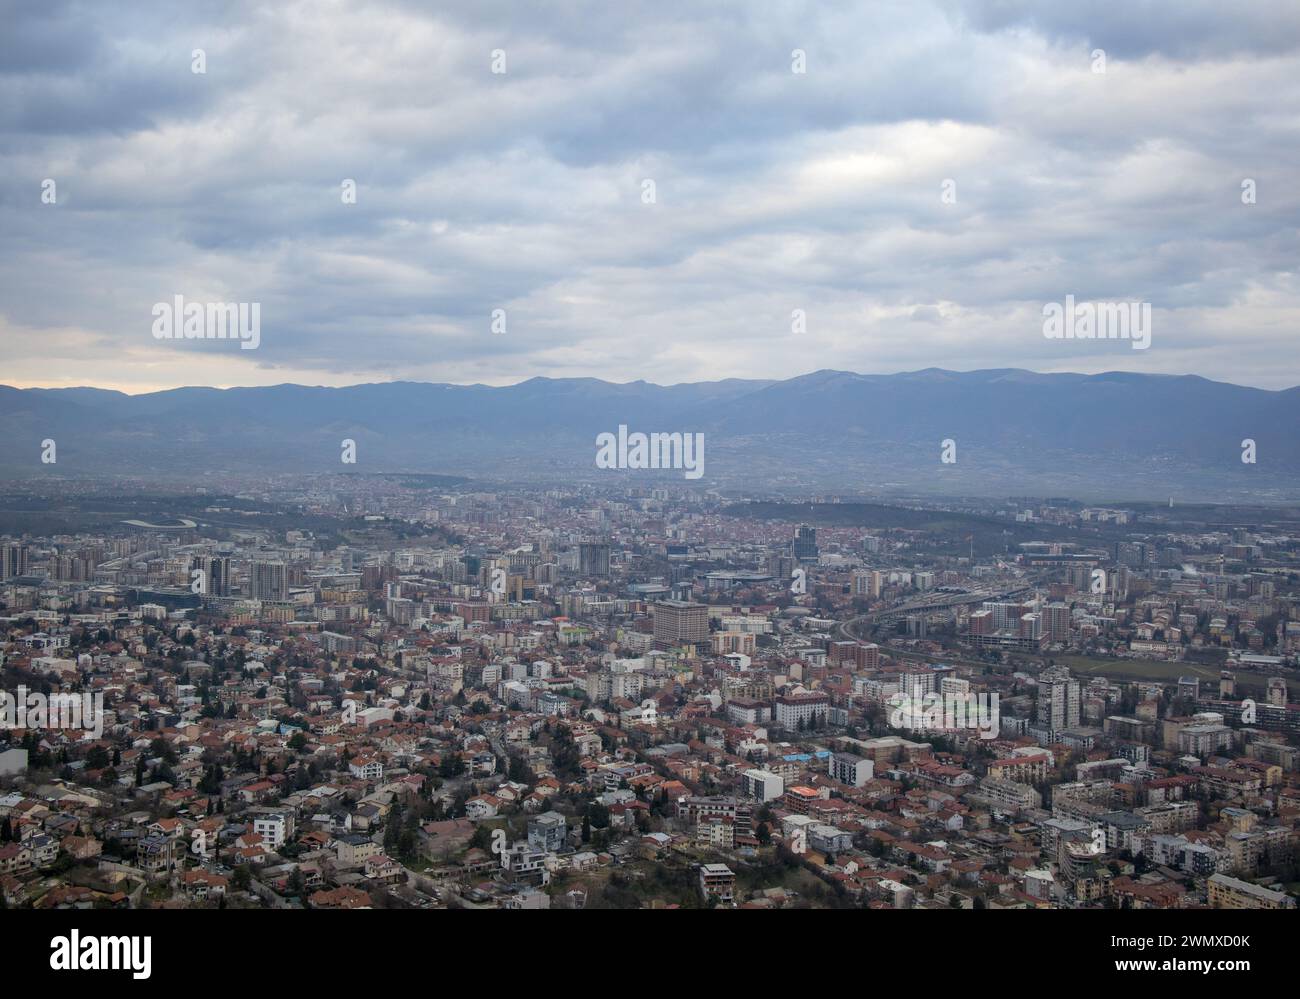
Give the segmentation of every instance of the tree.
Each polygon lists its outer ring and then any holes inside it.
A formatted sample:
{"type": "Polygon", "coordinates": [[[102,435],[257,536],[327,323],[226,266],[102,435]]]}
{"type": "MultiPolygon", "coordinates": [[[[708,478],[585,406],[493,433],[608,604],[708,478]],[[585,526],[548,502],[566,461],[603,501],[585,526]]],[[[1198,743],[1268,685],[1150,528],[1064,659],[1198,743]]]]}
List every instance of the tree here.
{"type": "Polygon", "coordinates": [[[476,828],[469,842],[469,847],[473,849],[478,849],[486,851],[490,849],[492,838],[492,828],[486,824],[480,824],[476,828]]]}
{"type": "Polygon", "coordinates": [[[109,766],[112,758],[104,747],[96,745],[89,750],[86,755],[86,763],[89,768],[95,770],[101,770],[109,766]]]}
{"type": "Polygon", "coordinates": [[[392,856],[397,846],[400,833],[400,822],[402,815],[402,806],[395,806],[390,813],[384,835],[384,852],[392,856]]]}
{"type": "Polygon", "coordinates": [[[508,770],[508,779],[513,782],[528,784],[532,784],[534,776],[520,755],[511,755],[508,770]]]}

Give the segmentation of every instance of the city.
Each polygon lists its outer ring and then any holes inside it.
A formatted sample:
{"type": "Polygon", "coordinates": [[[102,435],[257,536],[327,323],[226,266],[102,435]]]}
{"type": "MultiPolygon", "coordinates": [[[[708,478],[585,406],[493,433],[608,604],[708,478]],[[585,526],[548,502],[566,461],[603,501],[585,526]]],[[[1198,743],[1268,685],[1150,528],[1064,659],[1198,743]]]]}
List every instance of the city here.
{"type": "MultiPolygon", "coordinates": [[[[1268,0],[1240,4],[1034,0],[650,0],[43,3],[3,3],[0,57],[0,890],[9,971],[19,984],[185,988],[198,972],[217,986],[375,988],[403,960],[435,978],[525,941],[464,924],[532,918],[529,954],[621,971],[641,920],[835,920],[795,962],[765,960],[759,986],[781,987],[833,941],[870,934],[872,968],[966,984],[975,972],[1055,992],[1060,972],[1132,986],[1284,982],[1300,889],[1300,185],[1300,6],[1268,0]],[[355,920],[360,946],[334,947],[319,919],[355,920]]],[[[709,934],[705,957],[749,950],[709,934]]]]}
{"type": "MultiPolygon", "coordinates": [[[[680,484],[606,489],[433,487],[388,476],[332,475],[250,486],[236,495],[154,494],[110,528],[2,539],[0,649],[5,691],[0,889],[6,906],[44,908],[1295,908],[1300,817],[1300,708],[1294,695],[1300,646],[1300,517],[1292,510],[1117,509],[1029,499],[893,509],[824,497],[796,505],[764,497],[722,499],[680,484]],[[48,726],[16,724],[35,699],[49,712],[48,726]]],[[[102,521],[103,502],[69,482],[59,505],[102,521]]]]}

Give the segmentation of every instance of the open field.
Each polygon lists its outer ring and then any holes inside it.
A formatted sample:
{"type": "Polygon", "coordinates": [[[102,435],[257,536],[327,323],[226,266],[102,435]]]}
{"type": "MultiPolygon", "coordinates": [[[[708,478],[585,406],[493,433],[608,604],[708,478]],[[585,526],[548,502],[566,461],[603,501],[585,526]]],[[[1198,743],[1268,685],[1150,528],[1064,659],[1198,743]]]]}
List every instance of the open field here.
{"type": "MultiPolygon", "coordinates": [[[[1117,681],[1151,680],[1166,683],[1174,683],[1182,676],[1194,676],[1203,681],[1217,682],[1220,675],[1219,667],[1185,661],[1173,662],[1154,660],[1113,660],[1084,656],[1058,655],[1053,657],[1057,663],[1067,666],[1074,674],[1081,676],[1098,676],[1117,681]]],[[[1249,672],[1224,666],[1235,674],[1237,691],[1262,694],[1265,690],[1270,673],[1249,672]]],[[[1291,697],[1295,698],[1300,685],[1290,670],[1279,670],[1277,675],[1286,676],[1291,697]]]]}

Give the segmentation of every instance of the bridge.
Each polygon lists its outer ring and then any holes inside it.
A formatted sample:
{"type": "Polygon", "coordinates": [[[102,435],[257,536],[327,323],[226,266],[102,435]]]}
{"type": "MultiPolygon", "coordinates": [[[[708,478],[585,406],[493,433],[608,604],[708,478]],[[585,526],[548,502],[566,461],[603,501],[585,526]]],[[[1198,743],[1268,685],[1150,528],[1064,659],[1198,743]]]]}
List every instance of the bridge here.
{"type": "Polygon", "coordinates": [[[841,623],[838,630],[846,640],[860,640],[859,629],[920,612],[980,604],[986,601],[1006,600],[1032,591],[1033,586],[1025,585],[1013,589],[995,590],[982,590],[959,594],[939,594],[893,607],[870,612],[841,623]]]}

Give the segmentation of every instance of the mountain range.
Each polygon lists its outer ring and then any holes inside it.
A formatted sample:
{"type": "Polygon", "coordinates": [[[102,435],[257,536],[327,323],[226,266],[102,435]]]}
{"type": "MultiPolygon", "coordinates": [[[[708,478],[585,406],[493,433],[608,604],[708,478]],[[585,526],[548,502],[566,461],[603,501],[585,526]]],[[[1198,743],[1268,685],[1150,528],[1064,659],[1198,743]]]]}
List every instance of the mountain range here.
{"type": "Polygon", "coordinates": [[[290,384],[230,389],[190,387],[137,395],[95,388],[21,389],[0,385],[0,470],[9,478],[126,474],[175,479],[209,473],[424,472],[466,475],[488,481],[635,481],[766,493],[836,490],[869,494],[1062,495],[1092,500],[1151,499],[1294,501],[1300,490],[1300,387],[1275,392],[1182,375],[1040,373],[1014,369],[956,372],[933,368],[884,376],[825,370],[777,381],[732,379],[665,386],[640,381],[618,384],[591,378],[535,378],[509,387],[395,382],[332,388],[290,384]],[[630,431],[703,433],[706,441],[704,478],[687,483],[680,472],[606,470],[595,468],[595,437],[622,425],[630,431]],[[340,462],[343,439],[356,441],[356,464],[340,462]],[[41,464],[42,440],[56,441],[56,463],[41,464]],[[1241,461],[1246,439],[1254,441],[1255,463],[1241,461]]]}

